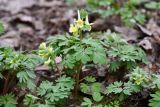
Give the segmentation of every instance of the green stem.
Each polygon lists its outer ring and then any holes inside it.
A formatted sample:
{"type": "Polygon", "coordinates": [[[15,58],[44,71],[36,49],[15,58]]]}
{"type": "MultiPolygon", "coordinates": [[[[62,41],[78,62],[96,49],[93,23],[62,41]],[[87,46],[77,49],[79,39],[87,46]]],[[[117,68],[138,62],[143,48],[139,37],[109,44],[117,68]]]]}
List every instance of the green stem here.
{"type": "MultiPolygon", "coordinates": [[[[80,64],[77,68],[76,66],[76,76],[75,80],[76,80],[75,93],[75,97],[77,100],[78,96],[78,91],[79,85],[80,75],[82,67],[82,66],[81,62],[80,64]]],[[[82,48],[82,41],[83,37],[81,29],[79,32],[80,40],[80,45],[82,48]]]]}
{"type": "Polygon", "coordinates": [[[83,35],[82,36],[82,31],[79,31],[80,39],[81,44],[82,43],[83,35]]]}

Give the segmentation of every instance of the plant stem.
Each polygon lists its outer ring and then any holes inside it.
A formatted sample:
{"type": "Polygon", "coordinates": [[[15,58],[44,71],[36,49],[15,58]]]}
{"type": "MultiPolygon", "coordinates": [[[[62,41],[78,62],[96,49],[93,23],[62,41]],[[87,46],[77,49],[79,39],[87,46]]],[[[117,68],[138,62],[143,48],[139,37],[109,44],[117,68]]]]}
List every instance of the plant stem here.
{"type": "MultiPolygon", "coordinates": [[[[79,85],[80,75],[82,67],[82,63],[79,63],[81,64],[77,67],[76,68],[76,72],[77,70],[76,75],[76,79],[74,80],[76,80],[75,93],[75,97],[77,100],[78,96],[78,91],[79,85]]],[[[82,49],[82,41],[83,37],[81,29],[79,32],[80,40],[80,45],[82,49]]]]}
{"type": "Polygon", "coordinates": [[[13,83],[16,76],[14,75],[16,74],[12,75],[10,78],[10,81],[8,81],[8,86],[7,84],[6,90],[8,91],[10,86],[13,85],[10,83],[13,83]]]}
{"type": "Polygon", "coordinates": [[[82,36],[82,31],[79,31],[80,39],[80,43],[82,43],[83,35],[82,36]]]}
{"type": "Polygon", "coordinates": [[[80,77],[79,79],[80,76],[82,64],[78,67],[76,75],[76,80],[75,93],[76,99],[78,94],[79,83],[80,77]]]}
{"type": "Polygon", "coordinates": [[[83,78],[79,80],[79,83],[83,81],[85,78],[83,78]]]}
{"type": "Polygon", "coordinates": [[[82,42],[82,35],[80,35],[80,39],[82,42]]]}
{"type": "Polygon", "coordinates": [[[6,77],[3,89],[3,94],[6,94],[9,88],[8,87],[9,84],[8,84],[10,76],[10,75],[9,71],[6,77]]]}
{"type": "MultiPolygon", "coordinates": [[[[54,61],[55,65],[57,70],[60,75],[61,73],[61,71],[58,66],[55,60],[54,61]]],[[[53,68],[53,67],[52,66],[52,68],[53,68]]]]}

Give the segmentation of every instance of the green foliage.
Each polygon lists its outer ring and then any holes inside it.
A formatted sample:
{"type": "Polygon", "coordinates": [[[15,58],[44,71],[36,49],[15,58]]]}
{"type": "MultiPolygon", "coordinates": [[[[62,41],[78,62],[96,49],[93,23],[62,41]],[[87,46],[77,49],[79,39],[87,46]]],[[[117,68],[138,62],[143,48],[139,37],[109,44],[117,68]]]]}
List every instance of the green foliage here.
{"type": "Polygon", "coordinates": [[[14,94],[10,93],[3,96],[0,96],[0,106],[7,107],[17,107],[17,103],[14,97],[14,94]]]}
{"type": "Polygon", "coordinates": [[[33,105],[36,101],[36,100],[40,99],[39,98],[33,95],[29,94],[27,94],[24,99],[24,105],[33,105]]]}
{"type": "Polygon", "coordinates": [[[136,6],[140,4],[143,0],[130,0],[126,1],[121,4],[117,1],[113,0],[100,0],[102,1],[96,0],[87,0],[87,9],[92,12],[96,12],[100,14],[101,14],[102,17],[104,17],[112,15],[120,15],[120,16],[122,20],[126,25],[131,26],[136,22],[141,23],[139,24],[143,24],[145,21],[145,17],[141,12],[136,9],[136,6]]]}
{"type": "Polygon", "coordinates": [[[53,48],[48,46],[48,48],[45,43],[41,43],[39,47],[38,54],[38,55],[42,57],[44,61],[44,64],[49,65],[53,67],[55,66],[55,61],[54,61],[56,56],[55,51],[54,53],[53,48]]]}
{"type": "Polygon", "coordinates": [[[149,106],[152,107],[159,107],[160,105],[160,90],[159,92],[160,86],[160,75],[153,74],[149,76],[151,77],[149,78],[150,80],[150,84],[152,85],[149,85],[151,89],[152,88],[156,90],[154,94],[150,94],[151,98],[152,97],[149,101],[149,106]]]}
{"type": "Polygon", "coordinates": [[[27,94],[26,96],[25,94],[25,97],[23,101],[24,103],[24,105],[26,105],[30,107],[55,107],[55,105],[54,104],[49,102],[46,100],[44,100],[44,104],[42,104],[39,100],[41,99],[31,94],[27,94]]]}
{"type": "MultiPolygon", "coordinates": [[[[148,77],[148,75],[140,68],[136,68],[137,64],[141,63],[146,63],[145,57],[145,53],[138,47],[129,45],[125,40],[120,38],[117,34],[113,33],[107,33],[101,34],[101,37],[93,37],[91,34],[85,35],[85,33],[91,30],[91,24],[88,20],[88,15],[86,11],[80,10],[78,13],[78,19],[74,21],[74,23],[70,25],[69,34],[56,36],[48,38],[47,43],[42,43],[37,51],[36,51],[38,55],[34,55],[32,54],[28,55],[21,52],[15,52],[9,48],[0,48],[0,78],[5,81],[3,92],[4,93],[8,93],[9,90],[5,92],[5,88],[9,89],[11,82],[18,80],[18,84],[14,83],[19,86],[23,89],[30,89],[25,96],[23,100],[25,106],[34,107],[56,107],[60,102],[66,98],[68,98],[73,88],[78,91],[80,80],[80,74],[85,66],[89,64],[96,65],[103,65],[107,66],[109,71],[117,71],[123,68],[127,71],[133,71],[129,76],[130,81],[126,82],[115,82],[107,87],[107,93],[103,91],[103,85],[99,82],[97,82],[95,77],[90,76],[86,76],[80,86],[82,92],[90,95],[93,97],[90,99],[85,97],[82,102],[81,106],[94,107],[119,107],[120,102],[113,99],[112,102],[108,101],[104,103],[103,102],[108,94],[118,94],[121,100],[123,97],[139,91],[142,83],[152,77],[152,76],[148,77]],[[36,75],[34,73],[34,69],[37,65],[43,63],[52,69],[50,71],[58,71],[60,77],[55,80],[50,79],[46,80],[41,80],[41,77],[38,77],[38,84],[35,84],[36,75]],[[70,77],[66,77],[66,75],[60,75],[67,73],[67,71],[73,72],[71,76],[76,78],[76,84],[74,88],[74,80],[70,77]],[[61,57],[63,59],[59,63],[55,62],[57,57],[61,57]],[[59,70],[59,66],[62,68],[59,70]],[[37,88],[34,87],[37,85],[37,88]],[[103,94],[107,94],[106,96],[103,94]]],[[[0,105],[6,107],[13,106],[13,107],[17,104],[14,99],[14,94],[7,94],[0,97],[0,105]]],[[[96,6],[103,6],[107,5],[111,6],[115,3],[113,0],[107,1],[104,0],[100,1],[87,1],[96,6]]],[[[154,77],[152,85],[159,88],[158,76],[153,76],[154,77]]],[[[130,8],[132,8],[132,4],[137,5],[138,3],[131,0],[127,2],[130,8]]],[[[126,11],[126,13],[131,10],[120,10],[118,11],[126,11]]],[[[127,16],[121,15],[125,18],[129,16],[127,16]]]]}
{"type": "Polygon", "coordinates": [[[149,100],[149,106],[152,107],[159,107],[160,105],[160,91],[156,91],[155,94],[151,94],[152,99],[149,100]]]}
{"type": "Polygon", "coordinates": [[[144,85],[144,84],[148,83],[148,82],[150,78],[148,73],[142,69],[138,67],[136,67],[131,73],[129,76],[130,80],[131,81],[137,85],[144,85]]]}
{"type": "Polygon", "coordinates": [[[110,46],[115,47],[117,47],[119,45],[128,45],[127,41],[121,38],[120,35],[116,34],[117,33],[112,33],[109,31],[105,33],[104,33],[102,37],[102,41],[104,41],[104,45],[108,47],[110,46]]]}
{"type": "Polygon", "coordinates": [[[92,96],[94,101],[99,102],[103,99],[103,97],[100,92],[93,92],[92,96]]]}
{"type": "Polygon", "coordinates": [[[85,97],[85,98],[82,99],[84,100],[81,105],[81,106],[90,107],[92,107],[92,103],[93,104],[91,100],[90,99],[85,97]]]}
{"type": "Polygon", "coordinates": [[[127,82],[123,82],[119,81],[121,82],[115,81],[117,82],[112,83],[114,84],[109,84],[109,86],[107,86],[107,90],[106,90],[108,94],[111,94],[112,93],[116,95],[119,101],[123,102],[128,96],[134,94],[132,93],[136,93],[140,91],[141,89],[141,87],[137,85],[136,85],[129,81],[127,82]]]}
{"type": "MultiPolygon", "coordinates": [[[[63,60],[62,61],[62,65],[63,65],[65,69],[75,69],[76,73],[78,69],[84,65],[88,64],[89,63],[100,64],[100,65],[104,64],[108,64],[110,69],[110,71],[116,71],[120,69],[121,68],[126,68],[127,70],[131,70],[136,67],[138,63],[143,62],[143,63],[147,63],[145,54],[143,50],[136,46],[132,46],[128,44],[125,40],[120,38],[118,34],[112,33],[103,33],[101,39],[97,38],[99,37],[94,37],[94,38],[90,35],[87,36],[83,35],[83,27],[84,19],[87,14],[84,10],[78,12],[78,20],[75,21],[74,26],[70,27],[72,35],[67,34],[65,35],[61,35],[53,37],[50,37],[47,42],[48,46],[47,48],[51,48],[54,52],[53,56],[61,56],[63,60]]],[[[54,59],[49,60],[49,61],[54,63],[54,59]]],[[[51,56],[49,55],[45,55],[49,57],[51,56]]],[[[89,19],[87,17],[86,20],[88,20],[89,19]]],[[[89,23],[88,21],[86,22],[89,23]]]]}
{"type": "Polygon", "coordinates": [[[158,89],[159,91],[160,87],[160,76],[156,74],[152,74],[149,72],[145,71],[142,69],[138,67],[137,66],[134,70],[133,68],[133,72],[132,70],[131,73],[126,76],[129,77],[129,81],[130,81],[136,85],[137,85],[144,88],[154,89],[157,90],[158,89]]]}
{"type": "MultiPolygon", "coordinates": [[[[100,92],[101,88],[101,84],[98,82],[96,82],[96,78],[92,76],[87,76],[84,78],[85,82],[88,82],[86,83],[87,85],[92,84],[91,89],[92,87],[92,91],[97,92],[97,91],[100,92]]],[[[82,84],[84,84],[83,82],[82,84]]]]}
{"type": "Polygon", "coordinates": [[[127,45],[121,45],[123,46],[112,47],[112,49],[108,52],[109,56],[113,58],[117,58],[118,60],[117,62],[116,60],[112,63],[111,64],[111,70],[114,70],[114,66],[116,70],[116,67],[117,69],[119,64],[120,67],[123,63],[121,62],[126,62],[127,64],[127,68],[130,69],[131,69],[130,67],[134,66],[132,67],[134,67],[136,63],[136,61],[140,61],[143,60],[141,56],[142,56],[140,52],[138,51],[140,51],[139,48],[137,48],[127,45]],[[117,64],[118,64],[118,65],[114,65],[117,64]],[[132,66],[130,66],[131,64],[132,66]]]}
{"type": "Polygon", "coordinates": [[[120,107],[119,101],[115,100],[116,101],[111,102],[108,104],[103,107],[120,107]]]}
{"type": "Polygon", "coordinates": [[[98,88],[98,91],[100,87],[95,87],[97,86],[96,83],[97,85],[95,77],[91,76],[87,76],[83,79],[88,83],[81,83],[80,87],[82,92],[85,93],[89,92],[90,90],[90,84],[92,84],[92,87],[91,88],[96,91],[97,89],[95,88],[98,88]]]}
{"type": "Polygon", "coordinates": [[[91,76],[86,76],[85,79],[85,81],[90,82],[92,83],[96,81],[95,77],[91,76]]]}
{"type": "Polygon", "coordinates": [[[91,85],[93,86],[91,87],[93,92],[101,92],[101,83],[97,82],[95,82],[91,85]]]}
{"type": "Polygon", "coordinates": [[[102,86],[101,83],[95,81],[97,80],[95,78],[91,76],[89,76],[85,77],[85,79],[86,83],[81,83],[80,87],[82,92],[85,93],[90,92],[92,95],[93,100],[97,102],[100,102],[103,98],[103,96],[101,94],[101,90],[102,86]]]}
{"type": "Polygon", "coordinates": [[[113,82],[115,83],[111,84],[107,87],[107,91],[108,93],[112,93],[112,92],[116,94],[119,93],[121,93],[123,91],[122,87],[123,83],[121,82],[113,82]]]}
{"type": "Polygon", "coordinates": [[[82,107],[120,107],[120,105],[119,101],[115,100],[116,101],[112,101],[104,105],[105,104],[94,104],[91,99],[90,99],[86,97],[85,98],[84,96],[83,101],[81,104],[82,107]]]}
{"type": "Polygon", "coordinates": [[[156,2],[152,1],[150,2],[145,4],[145,7],[151,9],[158,9],[156,10],[160,9],[160,2],[156,2]]]}
{"type": "Polygon", "coordinates": [[[125,40],[120,38],[119,35],[118,35],[114,33],[103,33],[104,37],[102,38],[103,44],[106,48],[107,46],[107,54],[110,60],[109,64],[110,68],[111,71],[115,71],[121,68],[122,67],[127,68],[125,69],[131,70],[137,66],[138,62],[142,62],[147,64],[146,56],[143,50],[140,48],[136,46],[132,46],[128,44],[125,40]]]}
{"type": "Polygon", "coordinates": [[[120,38],[119,35],[118,35],[114,33],[109,33],[111,34],[102,34],[105,35],[101,40],[91,38],[84,38],[81,40],[75,37],[69,36],[68,34],[65,38],[65,36],[61,36],[51,37],[48,39],[49,46],[53,47],[54,50],[58,50],[54,53],[57,53],[58,56],[61,55],[63,60],[63,64],[66,68],[70,68],[71,69],[80,64],[78,63],[86,64],[90,62],[94,62],[96,64],[104,64],[108,63],[108,59],[112,59],[111,60],[109,63],[111,72],[112,71],[115,71],[122,67],[126,67],[129,71],[130,70],[136,67],[139,62],[147,63],[146,58],[146,56],[143,50],[138,47],[129,45],[125,40],[120,38]]]}
{"type": "MultiPolygon", "coordinates": [[[[79,19],[84,19],[88,16],[88,12],[83,9],[82,8],[79,12],[78,18],[79,17],[81,18],[79,19]]],[[[88,20],[87,18],[86,20],[88,20]]],[[[88,21],[87,23],[89,23],[88,21]]]]}
{"type": "Polygon", "coordinates": [[[153,83],[154,87],[152,88],[159,89],[160,89],[160,75],[153,74],[151,79],[153,83]]]}
{"type": "Polygon", "coordinates": [[[0,34],[4,32],[4,27],[2,23],[0,21],[0,34]]]}
{"type": "MultiPolygon", "coordinates": [[[[22,86],[26,86],[31,89],[35,88],[34,87],[34,84],[33,79],[35,78],[34,69],[37,63],[35,57],[33,60],[32,55],[26,55],[19,52],[14,52],[12,49],[8,48],[0,48],[0,65],[1,69],[0,70],[0,74],[2,79],[5,78],[9,79],[8,78],[3,76],[3,73],[6,71],[8,71],[8,75],[15,77],[17,77],[19,81],[19,84],[22,86]]],[[[13,81],[12,79],[11,83],[13,81]]]]}
{"type": "MultiPolygon", "coordinates": [[[[121,69],[122,68],[127,68],[125,69],[126,71],[133,70],[140,63],[147,63],[145,54],[143,50],[136,46],[132,46],[128,44],[125,40],[120,38],[120,36],[114,33],[107,33],[101,34],[101,37],[93,37],[89,34],[85,36],[84,31],[90,31],[91,24],[90,24],[88,20],[87,13],[83,10],[79,11],[78,12],[78,19],[73,22],[75,23],[71,24],[71,25],[69,30],[71,34],[62,35],[51,37],[48,38],[47,43],[47,47],[44,43],[40,45],[40,48],[39,55],[47,59],[47,63],[48,61],[54,68],[55,64],[54,60],[56,56],[61,56],[62,60],[61,65],[62,65],[64,69],[63,70],[64,72],[69,70],[73,71],[76,76],[76,87],[74,88],[78,89],[79,85],[79,74],[81,71],[83,66],[88,64],[101,65],[106,64],[106,66],[109,66],[110,71],[117,71],[121,69]],[[84,30],[84,28],[87,24],[89,26],[88,28],[84,30]]],[[[83,79],[85,80],[80,86],[82,92],[88,94],[88,93],[92,95],[92,100],[88,98],[84,98],[84,103],[83,101],[82,106],[94,107],[95,106],[103,107],[105,105],[97,104],[99,103],[105,98],[102,93],[102,84],[98,82],[97,83],[95,78],[91,76],[88,76],[83,79]]],[[[111,84],[107,87],[108,94],[112,93],[120,95],[118,99],[123,99],[124,96],[131,95],[131,94],[140,90],[140,87],[132,82],[129,81],[125,83],[120,82],[116,82],[111,84]]],[[[51,102],[55,102],[60,100],[60,99],[54,92],[54,95],[51,94],[52,90],[50,89],[46,89],[46,86],[42,86],[41,90],[39,95],[46,98],[47,99],[51,102]],[[49,92],[48,96],[46,93],[49,92]]],[[[118,103],[107,105],[109,106],[113,106],[118,107],[118,103]]],[[[61,92],[63,96],[61,97],[64,98],[68,96],[65,93],[61,92]]],[[[48,83],[47,87],[52,87],[53,85],[52,83],[48,83]]],[[[52,89],[56,90],[60,89],[56,87],[52,88],[52,89]]],[[[65,87],[65,84],[60,85],[65,87]]]]}
{"type": "Polygon", "coordinates": [[[88,84],[82,83],[81,83],[80,87],[82,92],[85,93],[87,93],[90,88],[88,84]]]}
{"type": "Polygon", "coordinates": [[[73,84],[74,84],[73,80],[69,77],[61,76],[63,77],[58,78],[56,81],[56,85],[55,85],[51,82],[47,81],[43,81],[40,85],[37,91],[37,94],[41,96],[43,96],[51,102],[55,102],[60,100],[61,99],[67,98],[69,93],[72,88],[73,90],[73,84]]]}
{"type": "Polygon", "coordinates": [[[52,82],[45,80],[47,81],[42,81],[42,83],[40,85],[37,89],[37,96],[31,95],[33,94],[28,94],[26,95],[24,100],[24,104],[30,106],[39,107],[41,104],[41,106],[50,107],[50,106],[54,107],[56,104],[58,102],[69,96],[70,92],[74,87],[73,88],[74,82],[74,80],[69,77],[67,77],[64,75],[60,77],[54,82],[52,82]],[[39,101],[43,100],[44,98],[44,102],[43,103],[39,101]]]}
{"type": "Polygon", "coordinates": [[[115,2],[113,1],[115,0],[106,0],[108,1],[104,0],[100,0],[102,1],[96,0],[87,0],[87,4],[91,7],[89,8],[95,9],[95,7],[100,6],[110,5],[115,2]]]}
{"type": "Polygon", "coordinates": [[[140,91],[140,87],[139,87],[136,85],[129,81],[125,83],[120,82],[122,81],[119,82],[118,81],[114,82],[114,83],[109,85],[107,88],[107,93],[111,94],[110,93],[118,94],[122,93],[126,95],[131,95],[132,93],[140,91]]]}
{"type": "MultiPolygon", "coordinates": [[[[63,60],[62,63],[63,64],[65,68],[69,68],[71,69],[77,66],[83,65],[89,63],[89,62],[93,62],[96,64],[105,64],[107,59],[106,56],[105,49],[102,45],[100,40],[98,39],[93,39],[92,37],[86,38],[88,37],[84,37],[83,32],[84,31],[86,31],[86,29],[84,30],[85,25],[86,26],[90,26],[91,28],[91,24],[88,21],[87,13],[83,10],[82,10],[78,12],[78,20],[76,20],[72,25],[71,23],[70,32],[73,34],[71,35],[63,35],[52,37],[51,36],[48,40],[48,43],[49,47],[52,47],[56,54],[56,55],[61,56],[63,60]],[[84,20],[85,17],[85,22],[84,20]]],[[[89,28],[87,31],[90,31],[89,28]]]]}
{"type": "MultiPolygon", "coordinates": [[[[81,83],[80,87],[82,92],[85,93],[91,93],[92,97],[95,102],[99,102],[103,100],[102,99],[104,98],[104,95],[103,97],[101,93],[102,89],[101,91],[102,86],[101,83],[95,81],[97,80],[95,78],[91,76],[86,76],[88,77],[84,77],[86,78],[84,79],[86,83],[81,83]]],[[[95,107],[94,106],[90,106],[93,104],[91,100],[90,99],[85,97],[83,102],[82,103],[83,106],[91,107],[95,107]]],[[[97,105],[99,107],[100,105],[99,106],[97,105]]]]}
{"type": "Polygon", "coordinates": [[[67,68],[71,68],[71,69],[79,64],[79,63],[86,64],[93,61],[96,64],[105,64],[106,62],[106,56],[104,47],[103,47],[98,39],[89,38],[85,38],[81,40],[75,37],[69,36],[63,37],[65,36],[58,36],[54,37],[51,37],[48,39],[49,45],[53,47],[56,51],[57,55],[62,55],[62,59],[64,59],[62,63],[67,68]]]}

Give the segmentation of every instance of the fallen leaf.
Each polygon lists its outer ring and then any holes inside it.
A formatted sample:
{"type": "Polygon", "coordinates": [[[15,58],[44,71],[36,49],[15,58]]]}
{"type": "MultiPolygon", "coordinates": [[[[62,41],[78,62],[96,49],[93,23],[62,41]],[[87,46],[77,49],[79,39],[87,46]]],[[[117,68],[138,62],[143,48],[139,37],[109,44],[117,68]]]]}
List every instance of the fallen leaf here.
{"type": "Polygon", "coordinates": [[[0,38],[0,46],[9,47],[16,48],[20,47],[20,38],[18,33],[14,31],[10,31],[12,32],[9,32],[3,36],[1,37],[0,38]]]}
{"type": "Polygon", "coordinates": [[[136,24],[141,31],[145,34],[149,36],[152,36],[152,32],[146,28],[139,24],[136,24]]]}
{"type": "Polygon", "coordinates": [[[5,3],[4,1],[0,1],[1,3],[0,4],[0,8],[1,10],[5,10],[11,12],[13,14],[15,14],[22,10],[22,9],[27,8],[33,6],[36,2],[36,0],[5,0],[5,3]]]}
{"type": "Polygon", "coordinates": [[[114,26],[114,30],[122,35],[122,36],[126,41],[131,42],[136,42],[137,40],[140,36],[141,35],[140,32],[139,32],[135,29],[126,27],[122,27],[114,26]]]}

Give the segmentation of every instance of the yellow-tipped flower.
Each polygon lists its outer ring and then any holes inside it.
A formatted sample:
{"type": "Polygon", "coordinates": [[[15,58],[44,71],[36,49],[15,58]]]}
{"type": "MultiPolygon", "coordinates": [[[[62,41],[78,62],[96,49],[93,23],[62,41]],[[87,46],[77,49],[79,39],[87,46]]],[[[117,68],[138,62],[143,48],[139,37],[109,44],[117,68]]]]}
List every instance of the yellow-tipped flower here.
{"type": "Polygon", "coordinates": [[[84,25],[84,21],[82,19],[78,19],[76,22],[77,27],[82,28],[84,25]]]}
{"type": "Polygon", "coordinates": [[[86,16],[85,23],[86,25],[90,25],[88,18],[88,16],[86,16]]]}
{"type": "Polygon", "coordinates": [[[48,47],[48,51],[51,53],[53,50],[53,48],[52,47],[48,47]]]}
{"type": "Polygon", "coordinates": [[[89,30],[90,32],[92,27],[90,26],[94,23],[89,23],[88,16],[86,16],[85,23],[85,24],[88,28],[88,32],[89,30]]]}
{"type": "Polygon", "coordinates": [[[43,58],[48,58],[48,54],[43,52],[43,51],[40,50],[38,54],[40,56],[43,58]]]}
{"type": "Polygon", "coordinates": [[[84,31],[91,31],[91,27],[92,23],[89,23],[88,18],[87,12],[86,12],[82,10],[80,14],[80,12],[78,9],[78,19],[73,21],[75,22],[74,23],[70,25],[69,32],[74,34],[75,35],[82,35],[80,33],[84,31]],[[84,17],[81,17],[81,13],[83,16],[84,17]]]}
{"type": "Polygon", "coordinates": [[[48,60],[44,62],[45,65],[49,65],[51,63],[51,59],[49,58],[48,60]]]}
{"type": "Polygon", "coordinates": [[[71,25],[69,31],[71,33],[77,33],[78,32],[78,28],[72,24],[71,25]]]}
{"type": "Polygon", "coordinates": [[[39,48],[44,49],[46,48],[46,43],[44,42],[40,44],[39,48]]]}
{"type": "Polygon", "coordinates": [[[139,77],[134,77],[133,79],[135,84],[140,85],[144,80],[145,79],[144,76],[137,76],[139,77]]]}
{"type": "Polygon", "coordinates": [[[77,13],[78,15],[78,19],[81,19],[80,11],[78,9],[77,13]]]}

